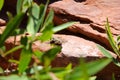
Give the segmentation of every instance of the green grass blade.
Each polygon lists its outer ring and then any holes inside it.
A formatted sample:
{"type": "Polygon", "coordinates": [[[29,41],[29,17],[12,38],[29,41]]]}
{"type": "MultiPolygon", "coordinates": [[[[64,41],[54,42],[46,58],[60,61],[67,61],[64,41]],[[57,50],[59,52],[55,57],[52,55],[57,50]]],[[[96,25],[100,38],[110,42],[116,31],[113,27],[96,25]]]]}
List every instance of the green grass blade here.
{"type": "Polygon", "coordinates": [[[119,49],[119,54],[120,52],[120,34],[117,38],[117,45],[119,49]]]}
{"type": "Polygon", "coordinates": [[[32,51],[29,47],[29,49],[24,48],[24,50],[23,48],[20,56],[20,60],[18,68],[19,68],[19,72],[20,74],[24,72],[27,68],[31,60],[32,55],[32,51]]]}
{"type": "Polygon", "coordinates": [[[46,31],[42,34],[42,35],[37,38],[43,42],[51,39],[52,35],[53,35],[53,31],[52,30],[46,31]]]}
{"type": "Polygon", "coordinates": [[[34,24],[34,19],[31,17],[30,16],[28,21],[27,28],[27,32],[32,35],[33,34],[35,34],[34,26],[35,27],[34,25],[35,23],[34,24]]]}
{"type": "Polygon", "coordinates": [[[76,23],[74,22],[68,22],[66,23],[65,23],[61,25],[57,26],[53,28],[53,32],[55,33],[59,31],[69,27],[73,25],[74,24],[76,23]]]}
{"type": "Polygon", "coordinates": [[[34,35],[36,32],[37,34],[37,32],[35,28],[38,23],[39,17],[40,7],[35,3],[33,3],[32,6],[29,11],[29,18],[27,26],[27,32],[32,35],[34,35]]]}
{"type": "Polygon", "coordinates": [[[0,11],[2,9],[4,2],[4,0],[0,0],[0,11]]]}
{"type": "Polygon", "coordinates": [[[18,15],[22,10],[22,5],[24,0],[17,0],[17,5],[16,10],[18,15]]]}
{"type": "Polygon", "coordinates": [[[120,34],[117,38],[117,41],[120,41],[120,34]]]}
{"type": "Polygon", "coordinates": [[[97,77],[95,76],[91,77],[90,76],[89,80],[96,80],[97,77]]]}
{"type": "Polygon", "coordinates": [[[14,30],[15,32],[15,30],[18,26],[22,20],[24,15],[24,13],[21,13],[17,15],[16,14],[15,18],[14,18],[8,23],[6,28],[2,34],[0,38],[0,46],[2,46],[5,40],[11,35],[14,30]]]}
{"type": "Polygon", "coordinates": [[[98,47],[104,55],[108,58],[113,59],[111,60],[115,63],[114,64],[120,67],[120,62],[115,59],[105,48],[99,45],[97,45],[98,47]]]}
{"type": "MultiPolygon", "coordinates": [[[[99,60],[87,63],[86,66],[87,74],[88,72],[89,76],[93,75],[100,71],[101,70],[106,66],[113,60],[109,59],[102,59],[100,60],[99,60]]],[[[77,67],[72,71],[72,72],[65,77],[65,80],[80,80],[82,75],[83,75],[84,72],[81,70],[81,68],[82,70],[81,65],[77,67]]]]}
{"type": "Polygon", "coordinates": [[[43,17],[44,12],[43,14],[45,6],[42,4],[38,7],[40,7],[39,18],[37,25],[36,23],[35,31],[38,32],[39,30],[40,28],[41,30],[41,26],[44,20],[44,15],[43,17]]]}
{"type": "Polygon", "coordinates": [[[50,25],[53,21],[54,14],[53,10],[50,10],[50,11],[47,16],[44,22],[43,26],[40,31],[41,33],[44,29],[48,29],[50,25]]]}
{"type": "Polygon", "coordinates": [[[32,0],[18,0],[17,3],[17,8],[16,9],[18,15],[20,13],[23,12],[25,13],[31,5],[32,4],[32,0]]]}
{"type": "Polygon", "coordinates": [[[104,55],[109,58],[113,58],[113,57],[105,48],[98,44],[97,45],[97,46],[104,55]]]}
{"type": "MultiPolygon", "coordinates": [[[[47,10],[48,4],[49,3],[49,0],[47,2],[45,6],[43,4],[40,5],[40,19],[38,20],[38,24],[36,25],[36,31],[38,31],[40,29],[41,30],[42,27],[43,27],[43,23],[45,19],[46,11],[47,10]]],[[[40,31],[39,32],[40,32],[40,31]]]]}
{"type": "Polygon", "coordinates": [[[11,20],[13,19],[13,17],[12,13],[8,12],[7,13],[8,19],[11,20]]]}
{"type": "Polygon", "coordinates": [[[29,80],[27,76],[21,76],[15,75],[11,75],[9,76],[0,76],[0,80],[29,80]]]}
{"type": "Polygon", "coordinates": [[[119,56],[120,56],[119,51],[119,50],[116,43],[113,38],[112,34],[110,30],[110,26],[107,18],[107,22],[105,26],[108,37],[110,43],[115,53],[119,56]]]}
{"type": "Polygon", "coordinates": [[[50,65],[51,61],[55,58],[56,54],[61,51],[61,47],[57,46],[58,47],[55,47],[49,50],[43,54],[41,59],[44,64],[44,65],[46,68],[50,65]]]}
{"type": "Polygon", "coordinates": [[[17,46],[11,49],[3,54],[4,57],[9,54],[20,49],[24,47],[23,45],[18,45],[20,46],[17,46]]]}

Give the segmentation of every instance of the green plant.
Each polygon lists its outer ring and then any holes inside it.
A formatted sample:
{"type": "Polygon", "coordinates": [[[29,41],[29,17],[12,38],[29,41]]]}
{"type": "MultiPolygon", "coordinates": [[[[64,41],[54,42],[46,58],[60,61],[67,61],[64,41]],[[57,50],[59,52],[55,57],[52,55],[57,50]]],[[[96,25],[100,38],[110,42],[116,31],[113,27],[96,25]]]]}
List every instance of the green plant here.
{"type": "Polygon", "coordinates": [[[119,62],[120,56],[120,35],[117,36],[117,40],[114,39],[110,29],[110,27],[108,19],[107,20],[107,21],[105,25],[106,31],[108,38],[110,44],[115,53],[118,57],[118,59],[116,58],[115,58],[103,47],[99,45],[98,46],[98,47],[103,53],[106,57],[111,58],[116,65],[120,67],[120,62],[119,62]]]}
{"type": "MultiPolygon", "coordinates": [[[[6,57],[8,54],[12,54],[15,51],[21,49],[20,59],[19,61],[11,59],[10,58],[10,62],[12,62],[18,64],[18,68],[14,71],[11,71],[11,74],[8,76],[0,76],[0,80],[14,80],[12,79],[19,80],[73,80],[73,78],[76,80],[94,80],[97,78],[94,76],[92,76],[106,66],[108,64],[111,62],[111,59],[105,59],[92,62],[85,64],[86,63],[82,60],[80,60],[80,64],[79,66],[72,69],[72,65],[70,63],[67,67],[53,68],[51,66],[51,62],[55,57],[58,52],[60,52],[61,48],[60,46],[55,46],[51,49],[45,52],[37,51],[39,50],[35,51],[32,50],[32,46],[33,42],[38,41],[43,42],[51,39],[52,35],[57,32],[68,27],[69,26],[73,25],[75,22],[70,22],[54,27],[53,21],[54,13],[51,9],[47,15],[46,12],[49,0],[46,5],[41,4],[39,5],[34,2],[31,0],[17,0],[17,10],[16,8],[17,14],[13,18],[11,13],[8,13],[9,21],[3,33],[1,34],[0,35],[0,53],[2,57],[6,57]],[[16,36],[21,36],[20,43],[20,45],[16,46],[8,51],[5,52],[5,46],[4,44],[6,40],[7,39],[12,36],[14,36],[16,39],[16,36]],[[28,19],[28,21],[25,29],[18,28],[25,15],[27,15],[28,19]],[[28,66],[31,60],[31,58],[33,55],[39,60],[42,65],[40,65],[35,62],[33,63],[32,67],[30,67],[28,66]],[[39,35],[35,35],[38,33],[40,33],[39,35]],[[29,35],[29,36],[25,34],[28,33],[29,35]]],[[[16,41],[15,39],[14,42],[16,41]]]]}
{"type": "Polygon", "coordinates": [[[54,34],[55,32],[63,29],[66,28],[71,25],[75,23],[74,22],[68,23],[70,24],[66,23],[65,23],[63,27],[61,25],[61,29],[59,29],[59,26],[55,28],[52,27],[54,26],[52,22],[54,14],[54,13],[51,9],[50,11],[46,17],[45,16],[48,3],[44,6],[42,3],[40,6],[35,3],[31,0],[18,0],[17,5],[17,15],[9,21],[6,28],[3,33],[2,35],[1,33],[0,40],[0,46],[3,47],[4,45],[5,40],[11,36],[16,36],[20,34],[22,34],[21,39],[21,45],[17,46],[9,51],[4,53],[3,51],[2,57],[3,56],[5,56],[9,54],[18,49],[22,48],[20,60],[19,65],[19,72],[22,73],[24,72],[27,67],[28,63],[29,64],[31,57],[32,56],[34,52],[32,50],[32,43],[37,40],[43,41],[50,40],[52,36],[53,32],[54,34]],[[26,29],[23,30],[25,31],[21,31],[20,27],[19,29],[18,27],[22,20],[25,14],[28,16],[28,23],[26,29]],[[35,35],[39,32],[43,34],[38,36],[35,35]],[[31,36],[24,35],[25,33],[29,33],[31,36]],[[17,34],[12,34],[15,33],[17,34]],[[58,29],[60,30],[57,30],[58,29]],[[19,32],[16,32],[17,31],[19,32]],[[11,33],[12,32],[14,33],[11,33]],[[21,32],[23,33],[20,33],[21,32]]]}
{"type": "Polygon", "coordinates": [[[110,30],[110,26],[107,18],[107,22],[105,26],[106,30],[108,36],[109,42],[111,45],[114,51],[117,55],[119,58],[120,56],[120,43],[119,45],[120,39],[120,34],[117,38],[117,41],[115,41],[112,34],[110,30]]]}

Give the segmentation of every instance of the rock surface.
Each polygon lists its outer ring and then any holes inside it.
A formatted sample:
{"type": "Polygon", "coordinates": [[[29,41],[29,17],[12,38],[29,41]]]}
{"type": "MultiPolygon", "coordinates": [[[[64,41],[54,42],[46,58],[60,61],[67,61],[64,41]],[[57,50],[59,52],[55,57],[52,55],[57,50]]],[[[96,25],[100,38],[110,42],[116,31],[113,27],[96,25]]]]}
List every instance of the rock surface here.
{"type": "Polygon", "coordinates": [[[5,26],[6,25],[6,21],[2,19],[0,19],[0,26],[5,26]]]}
{"type": "Polygon", "coordinates": [[[0,18],[0,33],[1,35],[3,31],[4,31],[6,23],[6,21],[0,18]]]}
{"type": "MultiPolygon", "coordinates": [[[[79,61],[79,58],[83,58],[87,61],[89,62],[92,61],[102,58],[106,57],[101,53],[101,52],[96,45],[97,44],[91,41],[89,41],[79,37],[68,35],[56,35],[53,37],[58,38],[56,39],[62,41],[62,49],[61,53],[57,55],[56,59],[54,60],[52,64],[54,65],[52,66],[58,66],[58,67],[62,65],[62,66],[66,66],[67,64],[72,63],[74,67],[75,66],[78,65],[79,61]]],[[[120,68],[115,65],[116,64],[110,63],[110,64],[97,74],[97,80],[113,80],[111,79],[112,73],[115,73],[115,76],[116,80],[119,80],[120,76],[119,78],[120,72],[119,73],[120,69],[120,68]]],[[[111,54],[115,57],[117,56],[112,53],[111,54]]]]}
{"type": "Polygon", "coordinates": [[[55,12],[55,16],[54,21],[56,24],[66,23],[64,22],[73,21],[77,21],[78,23],[73,26],[70,27],[69,30],[76,33],[84,34],[84,35],[94,39],[105,44],[109,47],[108,45],[109,45],[105,31],[105,27],[104,25],[106,21],[107,16],[108,17],[110,25],[111,25],[111,30],[115,37],[120,34],[120,4],[120,0],[92,0],[88,0],[81,2],[73,0],[64,0],[53,3],[48,7],[52,8],[55,12]]]}
{"type": "MultiPolygon", "coordinates": [[[[66,66],[70,63],[74,64],[73,65],[73,67],[79,64],[79,58],[83,58],[87,61],[89,62],[92,61],[102,58],[104,58],[105,57],[98,48],[97,49],[96,43],[95,43],[91,41],[86,40],[82,38],[70,35],[54,35],[53,37],[55,42],[53,43],[57,44],[61,44],[62,48],[61,52],[56,56],[55,60],[53,60],[52,65],[54,67],[66,66]]],[[[119,73],[120,69],[120,68],[116,66],[112,63],[108,65],[104,70],[100,71],[101,72],[96,75],[98,75],[98,79],[101,78],[99,79],[107,80],[111,80],[110,75],[111,77],[112,73],[114,73],[117,79],[118,77],[119,79],[120,71],[119,73]]],[[[51,48],[50,43],[51,42],[40,43],[42,42],[37,41],[35,42],[34,42],[33,46],[33,50],[39,50],[44,52],[45,51],[49,50],[51,48]]],[[[6,41],[5,45],[6,43],[7,50],[8,50],[13,47],[14,47],[13,43],[15,38],[11,37],[7,40],[6,41]]],[[[8,68],[8,67],[9,66],[9,68],[12,68],[12,66],[10,66],[10,65],[10,63],[7,62],[6,59],[4,60],[5,59],[1,60],[3,59],[0,60],[1,62],[6,61],[3,63],[6,64],[5,63],[9,65],[3,65],[2,67],[8,68]]],[[[16,51],[13,56],[14,59],[19,59],[19,56],[20,50],[18,51],[16,51]]],[[[20,37],[21,36],[17,36],[16,43],[16,45],[19,45],[20,37]]],[[[115,57],[117,56],[112,53],[111,54],[115,57]]],[[[9,56],[6,57],[9,58],[10,58],[10,54],[9,56]]]]}

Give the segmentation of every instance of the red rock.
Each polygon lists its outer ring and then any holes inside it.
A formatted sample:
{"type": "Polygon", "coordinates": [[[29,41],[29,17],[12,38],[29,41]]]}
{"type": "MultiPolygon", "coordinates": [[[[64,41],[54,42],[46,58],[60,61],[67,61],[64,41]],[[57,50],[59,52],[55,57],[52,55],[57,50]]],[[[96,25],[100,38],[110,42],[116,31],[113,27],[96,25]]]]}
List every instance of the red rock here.
{"type": "MultiPolygon", "coordinates": [[[[84,58],[85,60],[89,62],[92,61],[106,57],[101,53],[101,52],[96,45],[97,44],[91,41],[89,41],[79,37],[68,35],[56,35],[53,37],[58,38],[56,39],[62,41],[62,49],[61,53],[57,55],[56,59],[53,61],[52,65],[55,67],[66,66],[70,63],[74,64],[72,65],[75,66],[79,64],[79,58],[84,58]]],[[[112,80],[111,78],[113,74],[114,73],[116,80],[119,80],[120,76],[119,78],[120,72],[119,73],[120,69],[120,68],[114,64],[112,63],[111,63],[107,66],[97,74],[97,80],[112,80]]],[[[112,53],[111,54],[115,57],[117,56],[112,53]]]]}
{"type": "MultiPolygon", "coordinates": [[[[79,37],[68,35],[55,35],[53,36],[54,38],[54,43],[57,44],[61,44],[62,48],[61,52],[56,56],[55,60],[52,61],[52,66],[55,67],[61,67],[66,66],[70,63],[74,64],[73,65],[73,66],[77,66],[79,63],[79,58],[83,58],[87,61],[89,62],[92,61],[103,58],[105,57],[97,47],[95,42],[89,41],[79,37]]],[[[99,72],[101,73],[97,74],[100,79],[110,80],[110,76],[112,75],[111,71],[112,72],[116,75],[115,76],[119,78],[118,75],[120,74],[119,69],[120,71],[120,68],[116,66],[112,63],[110,64],[103,70],[99,72]]],[[[39,50],[44,52],[45,51],[49,50],[51,48],[49,40],[48,42],[46,42],[42,43],[38,41],[37,41],[35,42],[34,42],[32,47],[34,51],[35,50],[39,50]]],[[[9,37],[11,38],[7,39],[5,43],[7,50],[12,49],[10,48],[14,47],[14,37],[9,37]]],[[[9,66],[12,63],[10,63],[6,60],[10,59],[11,54],[10,56],[9,54],[5,59],[4,61],[4,58],[0,59],[0,61],[4,62],[4,63],[8,64],[8,65],[2,66],[1,66],[2,64],[1,62],[0,66],[2,67],[6,69],[6,68],[10,67],[12,70],[12,68],[13,67],[9,66]]],[[[19,55],[21,51],[22,50],[17,50],[19,51],[16,51],[12,54],[12,59],[17,59],[17,60],[19,59],[19,55]]],[[[15,45],[19,45],[20,43],[20,36],[18,36],[16,37],[16,41],[15,45]]],[[[110,53],[116,58],[116,55],[111,52],[110,53]]]]}
{"type": "Polygon", "coordinates": [[[0,26],[5,26],[6,25],[6,21],[2,19],[0,19],[0,26]]]}
{"type": "Polygon", "coordinates": [[[49,6],[51,8],[55,11],[55,15],[54,22],[57,24],[66,23],[64,22],[73,21],[78,21],[78,24],[74,24],[76,25],[70,27],[69,30],[76,33],[84,34],[84,35],[96,40],[105,44],[109,47],[109,45],[105,31],[105,27],[104,25],[106,21],[107,16],[108,18],[111,26],[111,30],[114,35],[114,38],[115,36],[120,34],[120,14],[119,16],[120,12],[120,0],[108,0],[110,1],[102,0],[87,0],[84,2],[76,2],[73,0],[61,0],[63,1],[59,1],[54,3],[49,6]]]}

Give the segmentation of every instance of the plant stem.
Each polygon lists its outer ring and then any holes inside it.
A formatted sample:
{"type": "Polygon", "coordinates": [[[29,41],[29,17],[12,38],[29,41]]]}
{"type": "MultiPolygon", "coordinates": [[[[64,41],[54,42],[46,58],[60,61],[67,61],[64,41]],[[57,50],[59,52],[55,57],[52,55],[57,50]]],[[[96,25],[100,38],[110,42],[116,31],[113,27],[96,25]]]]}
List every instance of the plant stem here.
{"type": "Polygon", "coordinates": [[[4,57],[9,54],[15,51],[24,47],[24,45],[18,45],[20,46],[16,46],[16,47],[11,49],[3,54],[2,56],[4,57]]]}

